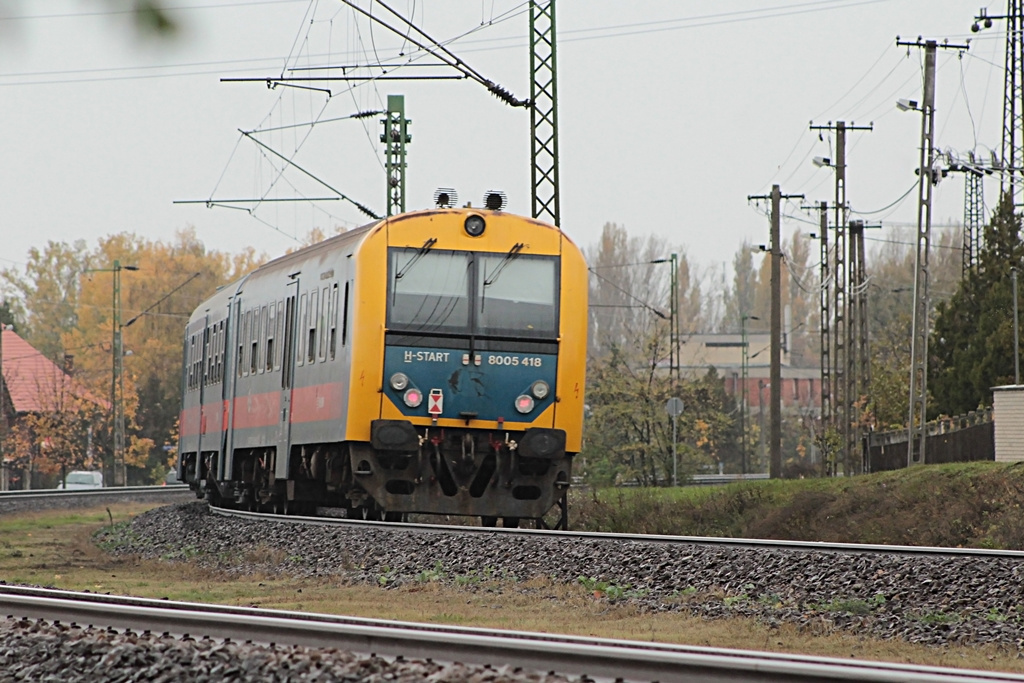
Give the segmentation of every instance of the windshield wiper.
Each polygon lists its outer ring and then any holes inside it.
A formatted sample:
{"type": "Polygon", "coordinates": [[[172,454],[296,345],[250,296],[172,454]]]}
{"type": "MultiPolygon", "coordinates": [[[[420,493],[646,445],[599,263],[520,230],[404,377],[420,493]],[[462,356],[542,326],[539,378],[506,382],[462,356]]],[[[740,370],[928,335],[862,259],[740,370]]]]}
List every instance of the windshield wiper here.
{"type": "Polygon", "coordinates": [[[485,279],[483,286],[485,287],[493,285],[507,266],[520,255],[524,247],[524,243],[516,243],[505,256],[492,273],[490,278],[485,279]]]}
{"type": "Polygon", "coordinates": [[[395,281],[401,279],[412,267],[416,263],[427,253],[433,248],[437,241],[438,240],[432,237],[427,239],[417,252],[402,268],[395,276],[395,281]]]}

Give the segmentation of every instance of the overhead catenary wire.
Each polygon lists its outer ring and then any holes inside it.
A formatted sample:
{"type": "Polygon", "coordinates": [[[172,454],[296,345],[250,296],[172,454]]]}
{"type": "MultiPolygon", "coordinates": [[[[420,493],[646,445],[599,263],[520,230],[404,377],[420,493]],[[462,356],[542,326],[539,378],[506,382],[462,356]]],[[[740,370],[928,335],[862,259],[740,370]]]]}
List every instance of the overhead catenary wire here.
{"type": "Polygon", "coordinates": [[[662,319],[669,319],[666,315],[649,304],[595,271],[593,267],[588,267],[588,271],[596,277],[626,296],[640,304],[645,309],[662,319]]]}
{"type": "MultiPolygon", "coordinates": [[[[698,21],[709,18],[724,17],[720,21],[656,28],[649,31],[642,30],[625,33],[608,33],[603,35],[571,37],[575,34],[617,30],[641,24],[622,24],[582,29],[561,29],[559,43],[610,38],[671,30],[688,30],[710,26],[785,17],[794,14],[849,9],[860,5],[881,2],[886,0],[861,0],[846,4],[837,4],[847,0],[823,0],[818,2],[789,5],[777,5],[760,9],[758,15],[729,17],[733,14],[750,14],[754,9],[735,13],[721,13],[649,22],[653,25],[698,21]],[[812,6],[800,12],[788,12],[790,8],[808,6],[812,6]]],[[[0,78],[21,77],[47,75],[64,75],[176,68],[192,68],[198,66],[220,66],[250,63],[257,61],[279,63],[287,57],[261,57],[236,60],[221,60],[209,62],[183,63],[137,67],[115,67],[6,74],[0,73],[0,78]]],[[[60,84],[78,82],[96,82],[134,79],[202,76],[223,73],[219,70],[193,72],[101,77],[86,79],[8,83],[0,82],[0,86],[60,84]]],[[[521,37],[504,37],[485,41],[471,41],[464,45],[463,52],[517,49],[525,45],[521,37]],[[471,46],[482,42],[487,46],[476,48],[471,46]],[[515,41],[504,46],[497,43],[515,41]]],[[[265,2],[242,2],[208,6],[180,7],[175,9],[204,9],[216,7],[231,7],[251,5],[302,2],[308,0],[269,0],[265,2]]],[[[523,2],[488,24],[488,26],[513,18],[526,11],[517,9],[529,3],[523,2]]],[[[486,26],[477,26],[442,43],[449,44],[480,30],[486,26]]],[[[61,15],[70,17],[129,12],[125,10],[118,12],[96,12],[61,15]]],[[[245,71],[257,71],[263,67],[252,66],[245,71]]]]}
{"type": "Polygon", "coordinates": [[[357,201],[351,198],[286,157],[263,143],[250,134],[243,131],[238,131],[258,145],[279,158],[336,194],[344,200],[350,203],[362,212],[371,218],[376,219],[382,218],[364,205],[357,201]]]}
{"type": "Polygon", "coordinates": [[[850,211],[852,214],[861,215],[872,215],[884,212],[896,206],[908,197],[911,192],[918,187],[919,184],[916,180],[903,194],[891,203],[879,209],[863,211],[853,209],[851,205],[850,211]]]}
{"type": "MultiPolygon", "coordinates": [[[[493,81],[488,79],[464,62],[445,47],[381,0],[376,0],[379,4],[390,12],[401,21],[409,26],[431,44],[429,45],[418,39],[408,37],[409,41],[426,52],[436,57],[458,71],[487,88],[494,96],[512,106],[523,107],[530,105],[530,100],[516,98],[512,93],[493,81]]],[[[352,0],[340,0],[343,2],[399,36],[403,35],[400,30],[359,6],[352,0]]]]}

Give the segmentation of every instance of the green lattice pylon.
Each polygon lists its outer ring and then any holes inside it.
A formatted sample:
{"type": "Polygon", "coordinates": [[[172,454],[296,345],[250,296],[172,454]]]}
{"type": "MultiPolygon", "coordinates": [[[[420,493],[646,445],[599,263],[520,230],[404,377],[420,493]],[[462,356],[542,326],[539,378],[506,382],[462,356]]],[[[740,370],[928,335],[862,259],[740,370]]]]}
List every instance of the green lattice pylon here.
{"type": "Polygon", "coordinates": [[[532,147],[531,152],[532,174],[532,217],[560,226],[558,155],[557,77],[555,9],[555,0],[532,0],[530,6],[531,128],[532,147]]]}
{"type": "Polygon", "coordinates": [[[380,139],[385,145],[385,166],[387,181],[387,216],[404,213],[406,209],[406,173],[406,147],[411,141],[411,135],[407,132],[411,121],[404,116],[404,95],[389,95],[386,118],[382,120],[384,130],[380,139]]]}

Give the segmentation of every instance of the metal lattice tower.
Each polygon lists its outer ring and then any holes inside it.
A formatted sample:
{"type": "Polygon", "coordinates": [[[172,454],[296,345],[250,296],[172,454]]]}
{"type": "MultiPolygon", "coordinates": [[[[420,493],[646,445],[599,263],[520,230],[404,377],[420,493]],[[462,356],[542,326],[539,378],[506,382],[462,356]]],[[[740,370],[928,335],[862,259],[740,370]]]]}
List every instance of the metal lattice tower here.
{"type": "Polygon", "coordinates": [[[386,145],[385,166],[387,180],[387,216],[404,213],[406,208],[406,147],[411,141],[411,135],[407,132],[411,122],[404,116],[404,95],[388,95],[388,107],[386,118],[382,120],[384,130],[379,139],[386,145]]]}
{"type": "Polygon", "coordinates": [[[981,243],[981,238],[984,221],[983,173],[967,170],[965,174],[964,215],[962,262],[962,277],[966,279],[969,273],[977,269],[981,243]]]}
{"type": "Polygon", "coordinates": [[[1018,195],[1022,190],[1022,184],[1018,177],[1024,169],[1024,134],[1022,127],[1024,123],[1024,46],[1021,41],[1024,28],[1024,0],[1007,0],[1005,15],[988,15],[986,8],[981,8],[970,30],[974,32],[991,27],[994,19],[1006,20],[1005,66],[1004,77],[1004,104],[1001,159],[1003,173],[1001,177],[1001,194],[1009,192],[1016,207],[1018,195]]]}
{"type": "Polygon", "coordinates": [[[532,216],[560,227],[559,176],[558,163],[557,70],[556,47],[555,0],[532,0],[530,4],[531,136],[532,216]]]}
{"type": "Polygon", "coordinates": [[[1014,200],[1015,207],[1018,203],[1017,197],[1022,185],[1017,177],[1024,168],[1024,152],[1021,129],[1024,118],[1022,99],[1024,72],[1024,50],[1021,43],[1021,33],[1024,28],[1024,19],[1022,15],[1024,0],[1008,0],[1005,18],[1007,22],[1006,35],[1003,130],[1002,137],[1002,163],[1007,172],[1002,175],[1001,190],[1009,193],[1014,200]]]}

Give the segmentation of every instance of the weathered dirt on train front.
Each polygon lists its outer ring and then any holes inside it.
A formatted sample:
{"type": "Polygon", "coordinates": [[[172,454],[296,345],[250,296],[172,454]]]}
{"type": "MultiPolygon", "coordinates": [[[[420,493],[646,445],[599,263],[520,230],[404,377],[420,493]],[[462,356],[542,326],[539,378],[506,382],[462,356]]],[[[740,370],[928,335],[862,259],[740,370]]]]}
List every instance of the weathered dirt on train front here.
{"type": "Polygon", "coordinates": [[[713,489],[643,489],[575,490],[570,505],[570,524],[576,530],[781,539],[814,541],[1011,549],[1024,549],[1024,463],[980,463],[918,466],[911,469],[845,478],[759,481],[731,485],[713,489]]]}

